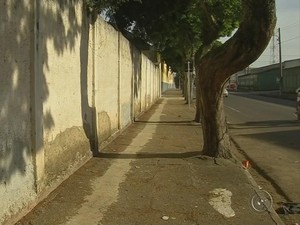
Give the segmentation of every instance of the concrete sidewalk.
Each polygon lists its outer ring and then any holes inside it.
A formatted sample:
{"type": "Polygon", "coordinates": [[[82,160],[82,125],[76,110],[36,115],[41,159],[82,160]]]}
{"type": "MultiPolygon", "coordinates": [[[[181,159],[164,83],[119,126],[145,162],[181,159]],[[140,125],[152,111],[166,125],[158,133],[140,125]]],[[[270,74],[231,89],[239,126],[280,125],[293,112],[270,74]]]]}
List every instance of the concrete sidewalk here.
{"type": "Polygon", "coordinates": [[[252,208],[250,201],[256,192],[255,184],[238,162],[219,159],[215,160],[199,155],[202,145],[202,133],[200,125],[193,122],[194,109],[187,106],[179,90],[169,90],[152,108],[103,149],[99,157],[93,158],[81,168],[53,192],[30,213],[16,224],[21,225],[116,225],[171,225],[213,224],[261,225],[282,224],[277,215],[266,211],[259,213],[252,208]]]}

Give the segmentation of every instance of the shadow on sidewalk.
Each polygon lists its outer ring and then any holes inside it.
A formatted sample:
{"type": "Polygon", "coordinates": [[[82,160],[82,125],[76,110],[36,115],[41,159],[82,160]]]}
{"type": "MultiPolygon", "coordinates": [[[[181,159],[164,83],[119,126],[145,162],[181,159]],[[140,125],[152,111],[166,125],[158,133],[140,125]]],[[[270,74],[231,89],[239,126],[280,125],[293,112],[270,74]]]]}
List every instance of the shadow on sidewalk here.
{"type": "Polygon", "coordinates": [[[190,126],[197,126],[201,125],[199,123],[195,123],[195,122],[191,120],[181,121],[158,121],[160,120],[156,121],[146,121],[138,120],[133,123],[140,124],[138,123],[145,124],[157,124],[162,125],[166,124],[167,125],[171,125],[173,124],[177,126],[179,125],[190,126]]]}
{"type": "Polygon", "coordinates": [[[194,152],[175,153],[136,153],[132,154],[120,153],[99,153],[101,154],[97,157],[108,159],[136,159],[159,158],[179,158],[177,159],[188,158],[197,156],[201,155],[200,154],[199,150],[194,152]]]}
{"type": "Polygon", "coordinates": [[[255,224],[274,225],[264,213],[256,214],[247,205],[252,192],[252,186],[248,184],[247,178],[238,166],[227,160],[223,160],[221,164],[216,164],[213,159],[199,160],[203,143],[201,126],[193,124],[194,111],[189,110],[178,90],[173,90],[166,96],[178,96],[177,100],[166,97],[159,101],[148,111],[141,116],[139,121],[134,123],[103,149],[98,157],[93,158],[75,173],[29,215],[27,221],[19,224],[28,225],[79,224],[132,225],[137,224],[158,225],[171,224],[175,225],[214,224],[240,224],[251,225],[255,224]],[[226,218],[212,207],[209,202],[212,196],[211,191],[217,188],[223,188],[231,191],[233,197],[232,206],[236,211],[237,216],[230,218],[226,218]],[[169,221],[162,220],[163,215],[168,215],[169,221]]]}

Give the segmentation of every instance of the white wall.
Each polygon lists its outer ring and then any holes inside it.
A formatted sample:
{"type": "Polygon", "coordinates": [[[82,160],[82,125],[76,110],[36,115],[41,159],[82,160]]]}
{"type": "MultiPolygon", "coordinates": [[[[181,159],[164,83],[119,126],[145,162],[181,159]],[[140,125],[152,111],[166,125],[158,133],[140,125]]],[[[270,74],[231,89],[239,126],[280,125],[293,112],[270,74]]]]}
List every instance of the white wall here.
{"type": "Polygon", "coordinates": [[[97,20],[95,24],[91,24],[80,0],[70,1],[8,0],[0,6],[0,69],[0,200],[0,225],[6,221],[15,222],[26,208],[30,208],[45,196],[91,157],[106,140],[123,130],[141,113],[150,107],[158,99],[160,92],[160,70],[148,57],[144,55],[116,30],[101,19],[97,20]]]}
{"type": "Polygon", "coordinates": [[[95,47],[95,61],[96,65],[95,74],[95,95],[96,103],[95,103],[97,111],[98,131],[99,141],[101,142],[105,140],[113,134],[119,130],[119,107],[118,109],[119,95],[118,91],[119,83],[119,55],[118,38],[119,34],[113,27],[108,25],[107,23],[100,19],[96,22],[95,47]]]}
{"type": "Polygon", "coordinates": [[[132,56],[133,52],[131,45],[127,39],[120,35],[120,75],[119,74],[120,80],[120,86],[119,90],[120,98],[120,127],[121,129],[125,127],[131,122],[133,106],[133,71],[134,67],[133,64],[133,60],[132,56]]]}
{"type": "Polygon", "coordinates": [[[36,197],[34,189],[34,168],[32,152],[31,131],[32,127],[30,110],[31,106],[30,95],[31,97],[31,84],[30,75],[33,71],[32,64],[32,60],[33,42],[32,38],[33,34],[33,21],[32,14],[34,9],[33,5],[33,1],[25,0],[21,2],[11,1],[1,2],[0,11],[0,19],[1,23],[0,28],[0,122],[0,225],[8,214],[16,213],[30,201],[36,197]]]}
{"type": "Polygon", "coordinates": [[[84,124],[88,125],[91,120],[91,104],[88,100],[88,90],[90,86],[89,80],[87,76],[88,66],[87,60],[88,54],[88,23],[84,24],[87,19],[82,17],[82,9],[80,1],[75,1],[72,3],[68,3],[53,1],[42,1],[41,5],[40,28],[42,56],[43,60],[42,65],[42,74],[45,80],[45,90],[43,90],[44,100],[41,106],[43,119],[42,127],[43,137],[43,145],[40,151],[44,151],[44,168],[40,168],[43,185],[51,185],[52,181],[57,179],[57,173],[61,176],[66,174],[81,161],[89,157],[90,151],[89,141],[87,136],[91,128],[85,128],[84,124]]]}

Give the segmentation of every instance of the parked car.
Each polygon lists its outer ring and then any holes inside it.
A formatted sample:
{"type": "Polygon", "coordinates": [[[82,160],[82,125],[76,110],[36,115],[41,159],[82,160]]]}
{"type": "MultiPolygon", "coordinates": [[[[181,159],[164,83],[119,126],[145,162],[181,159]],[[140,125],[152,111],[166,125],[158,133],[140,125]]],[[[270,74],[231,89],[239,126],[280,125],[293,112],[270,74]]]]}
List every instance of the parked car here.
{"type": "Polygon", "coordinates": [[[228,85],[227,85],[226,89],[227,89],[231,91],[237,91],[237,84],[236,83],[232,83],[228,85]]]}
{"type": "Polygon", "coordinates": [[[226,88],[224,88],[223,92],[223,96],[226,97],[228,97],[228,92],[226,88]]]}

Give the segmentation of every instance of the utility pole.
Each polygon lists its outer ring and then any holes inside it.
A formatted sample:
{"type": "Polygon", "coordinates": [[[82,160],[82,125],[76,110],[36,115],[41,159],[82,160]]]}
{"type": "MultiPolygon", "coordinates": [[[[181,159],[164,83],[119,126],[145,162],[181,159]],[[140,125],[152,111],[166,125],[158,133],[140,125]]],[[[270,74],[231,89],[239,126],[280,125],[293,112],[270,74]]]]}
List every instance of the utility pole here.
{"type": "Polygon", "coordinates": [[[275,64],[276,62],[276,58],[275,54],[276,48],[276,43],[275,34],[273,34],[272,40],[272,44],[270,50],[270,64],[275,64]]]}
{"type": "Polygon", "coordinates": [[[278,28],[278,34],[279,50],[279,55],[280,71],[280,96],[282,95],[283,83],[283,74],[282,59],[281,43],[281,35],[280,28],[278,28]]]}
{"type": "Polygon", "coordinates": [[[190,79],[191,81],[190,76],[190,62],[191,64],[190,60],[187,61],[188,67],[187,77],[188,79],[188,102],[189,108],[190,110],[191,96],[191,92],[190,79]]]}

